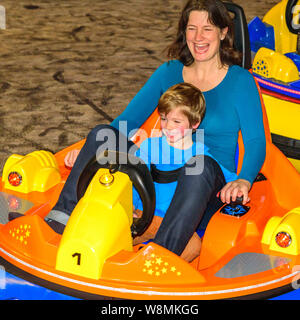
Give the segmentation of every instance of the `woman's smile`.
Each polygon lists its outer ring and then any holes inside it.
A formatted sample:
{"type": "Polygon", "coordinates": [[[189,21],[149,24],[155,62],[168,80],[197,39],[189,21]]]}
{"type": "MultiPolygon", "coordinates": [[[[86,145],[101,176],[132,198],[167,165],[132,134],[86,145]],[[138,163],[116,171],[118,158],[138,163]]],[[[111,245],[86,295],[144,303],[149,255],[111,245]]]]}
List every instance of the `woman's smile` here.
{"type": "Polygon", "coordinates": [[[199,44],[195,43],[194,46],[194,51],[199,54],[203,54],[207,52],[209,48],[209,45],[207,44],[199,44]]]}

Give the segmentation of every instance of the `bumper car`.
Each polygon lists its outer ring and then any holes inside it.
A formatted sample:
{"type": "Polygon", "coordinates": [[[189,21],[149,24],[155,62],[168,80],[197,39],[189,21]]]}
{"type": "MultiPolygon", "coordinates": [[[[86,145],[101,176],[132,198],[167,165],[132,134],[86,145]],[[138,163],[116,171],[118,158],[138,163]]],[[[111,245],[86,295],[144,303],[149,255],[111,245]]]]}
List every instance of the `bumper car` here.
{"type": "Polygon", "coordinates": [[[253,74],[260,85],[269,120],[273,143],[285,154],[297,169],[300,173],[300,133],[299,129],[300,111],[299,105],[300,101],[300,79],[299,75],[300,67],[300,38],[299,34],[300,28],[299,18],[300,6],[300,1],[294,0],[282,0],[267,13],[261,21],[257,16],[248,24],[253,62],[253,74]]]}
{"type": "MultiPolygon", "coordinates": [[[[266,113],[263,107],[266,142],[266,160],[250,192],[251,201],[246,206],[236,203],[225,205],[212,216],[203,232],[201,255],[189,264],[168,250],[152,242],[134,246],[132,239],[145,231],[153,216],[155,203],[152,180],[146,166],[142,164],[131,165],[126,161],[120,161],[121,155],[127,159],[128,155],[110,151],[106,152],[117,160],[115,165],[107,167],[92,159],[80,178],[77,188],[79,201],[74,210],[62,235],[54,232],[43,219],[55,204],[70,170],[64,166],[64,157],[71,149],[81,149],[83,140],[55,154],[45,151],[36,151],[25,156],[11,155],[4,166],[0,187],[0,264],[5,271],[43,287],[75,297],[89,299],[160,299],[167,300],[269,298],[298,288],[300,253],[300,176],[285,156],[272,142],[266,113]],[[143,202],[143,216],[139,219],[132,219],[132,184],[137,188],[143,202]],[[21,217],[9,221],[9,211],[23,213],[21,217]]],[[[145,131],[151,136],[152,129],[159,129],[158,114],[156,110],[141,128],[141,134],[137,133],[134,142],[139,144],[145,131]]],[[[240,171],[244,152],[242,138],[240,134],[237,167],[240,171]]],[[[240,7],[235,7],[239,14],[243,13],[240,7]]]]}
{"type": "MultiPolygon", "coordinates": [[[[267,154],[265,162],[250,192],[251,201],[248,205],[234,204],[226,205],[212,216],[203,234],[201,255],[189,264],[176,255],[154,243],[132,246],[132,239],[143,232],[151,221],[154,209],[153,186],[145,165],[141,167],[122,164],[115,168],[108,169],[100,166],[97,161],[91,161],[81,177],[78,186],[79,201],[62,235],[55,233],[43,220],[56,201],[69,171],[64,165],[64,158],[69,149],[82,147],[82,141],[54,155],[45,151],[36,151],[25,156],[13,155],[8,159],[4,167],[1,186],[0,264],[11,273],[47,288],[80,298],[92,299],[108,297],[130,299],[209,299],[271,297],[296,288],[299,276],[300,250],[300,175],[281,152],[273,145],[265,115],[265,123],[267,143],[267,154]],[[144,204],[143,221],[132,221],[132,182],[140,193],[144,204]],[[11,210],[25,214],[9,222],[8,216],[11,210]]],[[[156,111],[142,128],[150,132],[158,116],[156,111]]],[[[240,138],[239,157],[241,163],[243,155],[242,138],[240,138]]]]}

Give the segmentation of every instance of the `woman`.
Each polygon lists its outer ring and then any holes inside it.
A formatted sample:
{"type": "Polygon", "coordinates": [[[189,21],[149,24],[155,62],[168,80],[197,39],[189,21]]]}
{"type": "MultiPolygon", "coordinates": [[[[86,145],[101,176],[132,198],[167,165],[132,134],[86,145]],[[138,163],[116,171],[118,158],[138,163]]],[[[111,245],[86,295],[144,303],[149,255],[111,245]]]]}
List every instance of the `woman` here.
{"type": "Polygon", "coordinates": [[[88,136],[87,140],[78,157],[57,203],[45,220],[58,232],[57,225],[63,228],[77,201],[76,190],[77,182],[81,172],[102,142],[96,139],[97,133],[113,128],[117,136],[121,131],[127,138],[128,134],[119,126],[121,121],[127,121],[128,132],[140,127],[154,110],[160,97],[169,87],[181,82],[191,83],[203,92],[206,102],[206,115],[199,128],[204,129],[204,140],[214,158],[231,172],[236,171],[235,156],[239,131],[241,130],[245,147],[245,154],[241,171],[236,180],[226,184],[218,164],[211,157],[206,157],[203,172],[197,175],[185,175],[183,169],[178,178],[178,183],[173,200],[153,241],[190,261],[199,253],[201,241],[195,232],[205,213],[209,208],[215,212],[222,203],[227,203],[239,196],[244,196],[244,204],[249,200],[248,195],[252,183],[264,162],[265,154],[265,137],[260,99],[254,79],[249,72],[237,66],[239,55],[233,48],[233,31],[232,22],[226,8],[220,0],[189,0],[183,10],[178,25],[177,39],[168,47],[169,62],[163,64],[157,69],[120,116],[111,123],[111,127],[100,125],[93,129],[88,136]],[[220,201],[216,202],[216,194],[220,194],[220,201]],[[193,248],[192,253],[188,248],[193,248]]]}

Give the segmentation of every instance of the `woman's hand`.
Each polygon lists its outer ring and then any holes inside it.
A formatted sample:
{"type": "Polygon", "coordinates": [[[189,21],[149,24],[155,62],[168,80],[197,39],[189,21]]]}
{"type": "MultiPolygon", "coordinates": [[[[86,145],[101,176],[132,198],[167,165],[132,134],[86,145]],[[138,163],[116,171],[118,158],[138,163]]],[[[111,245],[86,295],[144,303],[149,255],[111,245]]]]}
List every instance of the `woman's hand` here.
{"type": "Polygon", "coordinates": [[[81,150],[75,149],[67,153],[67,155],[65,157],[64,162],[66,167],[71,168],[72,168],[75,162],[80,151],[81,150]]]}
{"type": "Polygon", "coordinates": [[[239,197],[243,196],[243,204],[246,204],[250,199],[248,196],[249,191],[251,187],[251,185],[249,181],[242,179],[238,179],[236,180],[228,183],[223,187],[219,193],[219,197],[224,204],[225,202],[229,204],[231,201],[235,201],[237,197],[239,197]]]}

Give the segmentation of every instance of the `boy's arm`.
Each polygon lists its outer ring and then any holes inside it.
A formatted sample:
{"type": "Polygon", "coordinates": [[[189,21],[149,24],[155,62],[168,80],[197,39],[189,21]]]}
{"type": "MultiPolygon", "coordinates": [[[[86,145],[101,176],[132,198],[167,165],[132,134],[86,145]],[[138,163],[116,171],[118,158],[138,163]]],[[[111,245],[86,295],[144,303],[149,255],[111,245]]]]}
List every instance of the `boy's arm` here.
{"type": "MultiPolygon", "coordinates": [[[[148,147],[150,146],[149,139],[145,139],[141,144],[139,149],[135,152],[135,156],[136,156],[143,160],[143,161],[147,166],[150,171],[150,159],[148,150],[149,148],[148,147]]],[[[142,207],[142,202],[140,196],[134,186],[133,188],[133,204],[135,209],[141,209],[142,207]]]]}

